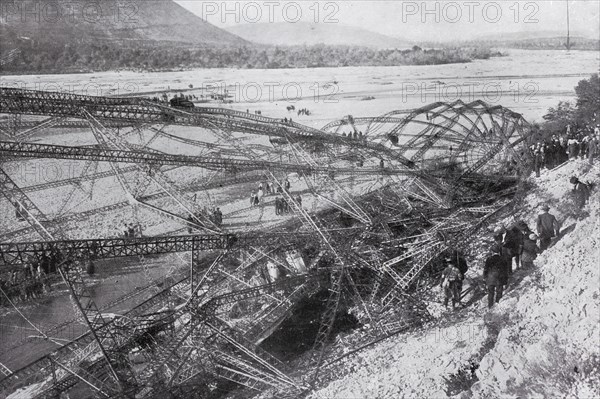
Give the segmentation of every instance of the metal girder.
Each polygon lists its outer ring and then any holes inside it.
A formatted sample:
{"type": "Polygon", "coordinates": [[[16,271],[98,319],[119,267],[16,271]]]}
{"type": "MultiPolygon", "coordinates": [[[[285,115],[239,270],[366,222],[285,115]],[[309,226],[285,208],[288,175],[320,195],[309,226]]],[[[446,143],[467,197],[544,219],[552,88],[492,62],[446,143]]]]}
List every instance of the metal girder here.
{"type": "Polygon", "coordinates": [[[407,166],[412,165],[409,161],[383,145],[365,141],[347,139],[296,123],[285,123],[281,120],[218,107],[201,107],[188,110],[182,110],[139,98],[122,98],[85,96],[66,93],[47,92],[9,88],[0,88],[0,113],[41,115],[83,118],[82,109],[101,121],[107,120],[122,123],[166,124],[196,126],[208,128],[217,126],[223,130],[281,137],[291,137],[295,140],[313,140],[352,147],[362,147],[388,154],[407,166]]]}
{"type": "MultiPolygon", "coordinates": [[[[99,332],[96,327],[103,325],[105,321],[94,302],[91,294],[87,288],[77,266],[63,260],[69,259],[64,257],[62,262],[57,267],[58,271],[69,289],[76,305],[96,342],[120,391],[128,393],[128,389],[123,385],[134,380],[128,363],[124,362],[122,353],[109,351],[104,345],[116,346],[115,337],[106,330],[99,332]],[[116,362],[120,365],[118,371],[114,366],[116,362]]],[[[41,224],[40,220],[47,220],[46,216],[36,206],[19,188],[0,167],[0,183],[2,187],[2,192],[11,203],[17,204],[21,211],[22,216],[47,239],[51,239],[55,237],[64,238],[64,234],[59,230],[50,232],[41,224]]]]}
{"type": "MultiPolygon", "coordinates": [[[[91,332],[88,332],[73,340],[49,354],[15,371],[5,379],[0,380],[0,393],[8,393],[13,386],[35,378],[45,378],[53,361],[57,360],[65,363],[73,363],[72,359],[77,348],[85,347],[94,342],[94,338],[91,332]]],[[[123,314],[124,317],[135,318],[145,313],[156,306],[160,306],[169,295],[172,290],[187,283],[187,277],[171,283],[167,283],[165,288],[161,291],[123,314]]],[[[126,350],[144,331],[137,334],[128,336],[126,341],[121,343],[121,349],[126,350]]],[[[114,323],[114,319],[97,328],[98,330],[111,329],[115,330],[114,323]]],[[[104,368],[107,364],[100,359],[92,364],[91,367],[100,361],[104,368]]]]}
{"type": "Polygon", "coordinates": [[[19,215],[28,221],[28,222],[42,238],[48,240],[60,234],[58,230],[54,229],[50,229],[45,226],[45,222],[47,222],[47,218],[45,215],[29,198],[17,185],[3,169],[0,163],[0,187],[2,188],[1,193],[15,208],[19,215]]]}
{"type": "MultiPolygon", "coordinates": [[[[436,238],[428,242],[424,242],[419,248],[411,251],[412,259],[409,271],[395,280],[396,284],[394,286],[384,298],[384,303],[391,304],[395,300],[397,293],[406,290],[416,277],[429,263],[440,255],[444,249],[451,247],[456,249],[472,238],[472,235],[483,226],[488,223],[491,218],[496,216],[501,212],[510,208],[512,202],[508,202],[503,205],[496,208],[479,219],[469,227],[460,229],[454,234],[445,234],[443,242],[436,238]]],[[[445,223],[438,223],[430,229],[433,232],[440,231],[445,223]]],[[[390,267],[386,271],[394,271],[390,267]]],[[[458,213],[464,212],[464,210],[459,210],[458,213]]],[[[395,276],[391,272],[390,275],[395,276]]]]}
{"type": "Polygon", "coordinates": [[[49,241],[44,241],[24,243],[0,243],[0,265],[7,266],[23,264],[28,262],[32,259],[40,259],[45,252],[58,252],[65,258],[75,260],[93,257],[98,259],[192,251],[193,248],[204,251],[213,250],[223,250],[236,247],[241,248],[247,248],[255,246],[281,245],[282,239],[291,242],[305,242],[315,236],[307,232],[284,233],[280,232],[268,233],[252,232],[244,234],[231,234],[219,235],[209,234],[131,238],[49,241]]]}
{"type": "MultiPolygon", "coordinates": [[[[146,186],[151,180],[156,184],[187,213],[191,216],[192,220],[210,232],[217,233],[221,231],[206,215],[202,215],[202,211],[194,202],[187,198],[183,192],[163,173],[158,168],[154,170],[150,164],[137,165],[138,171],[145,174],[146,180],[143,185],[146,186]],[[141,169],[145,166],[146,170],[141,169]]],[[[99,139],[106,148],[112,148],[118,150],[133,150],[132,145],[119,137],[104,126],[91,115],[86,113],[95,136],[99,139]]],[[[110,162],[111,166],[116,173],[119,180],[127,192],[131,194],[130,189],[125,185],[124,178],[120,176],[119,169],[110,162]]]]}
{"type": "Polygon", "coordinates": [[[89,147],[73,147],[43,144],[23,143],[0,141],[0,154],[28,158],[50,158],[103,161],[108,162],[135,163],[200,167],[208,169],[240,171],[258,169],[269,169],[293,172],[327,174],[333,171],[337,174],[395,175],[412,174],[410,170],[404,170],[373,168],[351,168],[319,166],[315,167],[297,164],[291,164],[268,161],[235,159],[201,156],[192,156],[136,151],[115,150],[89,147]]]}

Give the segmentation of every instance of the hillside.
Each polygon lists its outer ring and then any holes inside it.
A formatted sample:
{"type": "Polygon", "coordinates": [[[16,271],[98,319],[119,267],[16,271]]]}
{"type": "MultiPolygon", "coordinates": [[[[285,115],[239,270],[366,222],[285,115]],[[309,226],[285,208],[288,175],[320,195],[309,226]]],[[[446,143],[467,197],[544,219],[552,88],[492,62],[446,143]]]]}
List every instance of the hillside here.
{"type": "MultiPolygon", "coordinates": [[[[516,271],[507,292],[499,304],[488,310],[485,296],[474,304],[455,313],[443,311],[440,304],[432,303],[432,311],[437,308],[438,320],[411,332],[393,337],[346,358],[328,372],[327,381],[310,398],[374,397],[383,398],[562,398],[576,399],[600,397],[600,312],[599,293],[600,270],[597,265],[600,254],[600,192],[596,189],[581,218],[575,217],[568,179],[575,174],[585,181],[593,181],[598,188],[600,176],[596,167],[592,169],[583,161],[575,161],[553,171],[544,171],[539,179],[531,178],[532,188],[517,216],[534,228],[540,203],[548,203],[566,232],[564,237],[537,258],[533,269],[516,271]]],[[[476,256],[471,258],[468,277],[481,281],[482,265],[486,253],[483,233],[474,244],[476,256]]],[[[350,341],[352,337],[342,337],[338,342],[350,341]]],[[[442,294],[436,290],[436,298],[442,294]]]]}
{"type": "Polygon", "coordinates": [[[226,28],[227,31],[250,41],[261,44],[287,46],[324,44],[329,45],[363,46],[381,49],[400,48],[409,48],[413,46],[406,41],[359,28],[337,24],[328,24],[324,23],[318,24],[304,22],[292,23],[275,23],[242,24],[226,28]]]}
{"type": "Polygon", "coordinates": [[[24,0],[18,3],[20,8],[13,9],[0,20],[0,34],[2,38],[2,51],[7,51],[16,47],[48,45],[61,47],[66,45],[100,43],[107,44],[114,42],[121,44],[132,42],[150,43],[156,41],[186,45],[243,45],[248,43],[236,36],[212,25],[170,0],[149,1],[138,3],[120,2],[117,9],[117,0],[105,0],[94,3],[96,7],[84,8],[83,4],[66,0],[60,0],[56,2],[61,7],[47,6],[41,8],[37,0],[24,0]],[[30,10],[34,10],[33,14],[28,14],[30,10]]]}

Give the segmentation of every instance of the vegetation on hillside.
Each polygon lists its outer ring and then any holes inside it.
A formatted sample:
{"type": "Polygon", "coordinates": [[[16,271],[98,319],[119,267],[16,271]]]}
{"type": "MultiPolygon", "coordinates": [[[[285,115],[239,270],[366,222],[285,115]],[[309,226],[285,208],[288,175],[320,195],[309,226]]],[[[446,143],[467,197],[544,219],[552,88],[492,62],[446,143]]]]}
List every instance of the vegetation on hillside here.
{"type": "Polygon", "coordinates": [[[567,125],[571,126],[570,131],[572,135],[588,135],[594,132],[594,128],[600,124],[600,79],[598,74],[593,74],[590,78],[581,80],[574,89],[576,94],[576,99],[574,103],[570,101],[559,101],[556,107],[551,107],[543,117],[544,121],[540,123],[533,123],[533,141],[549,142],[553,136],[561,137],[565,135],[567,131],[567,125]]]}
{"type": "Polygon", "coordinates": [[[186,68],[220,68],[267,69],[290,68],[360,66],[431,65],[469,62],[475,59],[485,59],[501,55],[484,48],[425,50],[416,46],[411,49],[401,50],[397,49],[379,50],[364,47],[319,45],[309,46],[277,47],[255,46],[208,48],[166,46],[125,46],[102,44],[74,44],[63,46],[22,46],[20,55],[2,68],[0,72],[6,74],[31,73],[68,73],[90,71],[102,71],[122,69],[145,70],[170,70],[186,68]]]}
{"type": "Polygon", "coordinates": [[[579,81],[575,89],[577,97],[575,104],[567,101],[560,101],[558,105],[549,109],[547,114],[543,117],[545,121],[539,128],[541,138],[546,139],[554,135],[564,134],[566,130],[567,125],[571,125],[571,132],[581,131],[585,134],[591,133],[596,125],[600,123],[600,79],[598,74],[593,74],[590,78],[579,81]]]}
{"type": "MultiPolygon", "coordinates": [[[[425,46],[441,48],[458,46],[462,47],[477,46],[492,48],[506,48],[532,50],[566,50],[566,37],[553,37],[551,38],[535,38],[515,40],[481,40],[456,42],[451,44],[445,43],[430,42],[422,44],[425,46]]],[[[570,42],[571,50],[600,51],[600,40],[594,39],[590,39],[579,37],[573,37],[570,42]]]]}

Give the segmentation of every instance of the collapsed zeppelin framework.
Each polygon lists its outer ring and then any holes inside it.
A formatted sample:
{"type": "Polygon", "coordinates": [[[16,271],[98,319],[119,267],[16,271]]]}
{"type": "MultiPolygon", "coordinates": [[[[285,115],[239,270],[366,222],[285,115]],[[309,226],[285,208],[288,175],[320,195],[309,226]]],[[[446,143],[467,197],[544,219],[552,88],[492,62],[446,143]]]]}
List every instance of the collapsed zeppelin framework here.
{"type": "MultiPolygon", "coordinates": [[[[31,285],[37,274],[21,272],[43,266],[44,279],[69,291],[73,316],[50,327],[38,328],[39,335],[10,342],[12,350],[40,339],[51,340],[30,363],[13,366],[2,358],[0,389],[4,397],[23,387],[35,386],[34,398],[55,398],[68,391],[80,396],[136,398],[209,397],[215,386],[224,381],[248,392],[270,392],[272,397],[300,397],[315,388],[335,357],[333,340],[339,315],[350,309],[369,330],[355,348],[422,323],[429,315],[419,292],[429,284],[439,255],[466,247],[476,232],[510,213],[519,197],[520,177],[529,172],[529,125],[519,113],[480,101],[431,104],[420,109],[396,111],[377,117],[345,116],[318,129],[294,122],[217,107],[196,107],[141,98],[102,97],[2,88],[0,94],[0,180],[4,221],[0,237],[0,273],[3,282],[11,281],[13,290],[31,285]],[[164,274],[105,302],[90,287],[89,264],[98,268],[130,258],[164,260],[164,274]],[[307,298],[321,297],[321,307],[302,358],[284,359],[265,345],[307,298]],[[49,161],[79,165],[78,174],[24,185],[15,172],[14,164],[49,161]],[[125,215],[133,215],[153,221],[152,229],[124,237],[100,229],[125,215]],[[258,205],[248,204],[246,193],[259,186],[266,191],[258,205]],[[176,252],[188,265],[172,271],[166,257],[176,252]],[[217,205],[224,210],[217,219],[209,208],[217,205]]],[[[3,283],[4,305],[21,306],[10,299],[8,283],[3,283]]]]}

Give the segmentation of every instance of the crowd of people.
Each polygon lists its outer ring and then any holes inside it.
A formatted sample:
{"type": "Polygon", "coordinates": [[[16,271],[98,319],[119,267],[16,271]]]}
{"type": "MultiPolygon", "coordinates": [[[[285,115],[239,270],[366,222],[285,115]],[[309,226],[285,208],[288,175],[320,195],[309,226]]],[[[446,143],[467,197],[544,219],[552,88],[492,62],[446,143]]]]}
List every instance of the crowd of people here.
{"type": "Polygon", "coordinates": [[[593,164],[595,157],[600,154],[600,126],[597,125],[593,130],[590,126],[578,131],[573,132],[569,124],[565,134],[559,137],[555,135],[545,142],[540,141],[530,147],[535,163],[536,174],[539,178],[541,168],[552,169],[565,162],[580,159],[587,159],[590,164],[593,164]]]}
{"type": "Polygon", "coordinates": [[[250,206],[258,206],[264,204],[264,198],[271,195],[282,194],[285,190],[288,194],[291,188],[291,184],[287,178],[286,178],[283,184],[283,188],[279,183],[263,182],[259,183],[258,189],[251,192],[250,199],[250,206]]]}
{"type": "Polygon", "coordinates": [[[257,190],[251,192],[250,199],[250,204],[252,207],[257,206],[263,206],[266,196],[277,195],[274,202],[275,212],[276,215],[283,215],[291,212],[292,208],[287,197],[291,197],[299,206],[302,206],[302,198],[299,193],[293,198],[290,191],[291,189],[291,184],[287,178],[286,178],[282,185],[278,183],[264,182],[260,183],[257,190]]]}
{"type": "Polygon", "coordinates": [[[35,299],[50,291],[50,286],[48,278],[42,271],[38,270],[32,272],[26,268],[21,271],[13,271],[7,281],[0,279],[0,287],[5,294],[0,296],[0,306],[7,306],[10,304],[9,300],[14,303],[35,299]]]}
{"type": "MultiPolygon", "coordinates": [[[[496,303],[500,301],[511,280],[514,270],[521,268],[527,269],[532,268],[538,255],[550,247],[555,239],[560,236],[560,224],[554,215],[550,214],[550,207],[544,203],[536,221],[536,232],[532,231],[524,221],[520,220],[512,224],[497,227],[493,234],[493,241],[484,265],[483,278],[487,289],[488,307],[490,308],[496,303]]],[[[456,250],[452,256],[445,256],[446,266],[442,273],[442,280],[441,285],[444,292],[444,306],[448,307],[448,303],[451,298],[454,309],[460,302],[463,281],[468,267],[463,257],[456,250]]],[[[575,205],[579,209],[583,208],[589,199],[591,189],[590,185],[580,181],[577,177],[573,176],[569,180],[573,187],[572,192],[575,205]]]]}
{"type": "MultiPolygon", "coordinates": [[[[195,216],[188,215],[186,220],[192,224],[197,224],[197,220],[202,220],[203,216],[203,213],[207,215],[208,218],[215,226],[220,227],[223,225],[223,214],[219,207],[215,207],[209,212],[205,210],[202,212],[198,212],[195,216]]],[[[190,225],[188,225],[188,234],[192,234],[194,228],[190,225]]]]}
{"type": "MultiPolygon", "coordinates": [[[[310,116],[311,114],[310,110],[307,109],[307,108],[304,108],[297,110],[297,113],[298,116],[303,115],[310,116]]],[[[295,111],[296,111],[295,105],[290,105],[286,107],[286,108],[288,112],[295,111]]]]}
{"type": "Polygon", "coordinates": [[[352,133],[352,131],[347,133],[346,132],[342,132],[342,137],[346,137],[350,139],[358,140],[362,140],[366,137],[362,134],[364,133],[361,131],[354,130],[352,133]]]}
{"type": "Polygon", "coordinates": [[[141,237],[143,236],[142,229],[141,225],[139,223],[137,224],[132,223],[126,224],[128,223],[123,222],[123,228],[119,235],[121,237],[128,239],[141,237]]]}
{"type": "Polygon", "coordinates": [[[6,306],[10,304],[9,301],[16,303],[38,298],[51,291],[50,274],[56,273],[58,265],[62,262],[62,257],[58,251],[44,251],[39,257],[23,264],[21,268],[10,272],[7,279],[0,278],[0,287],[5,294],[0,296],[0,306],[6,306]]]}
{"type": "MultiPolygon", "coordinates": [[[[554,239],[560,236],[561,227],[555,216],[550,213],[549,205],[543,205],[537,218],[536,225],[537,234],[530,230],[525,222],[520,221],[511,226],[500,227],[496,229],[490,256],[486,259],[483,276],[488,289],[488,307],[491,307],[501,299],[504,291],[509,284],[514,268],[531,268],[537,255],[550,247],[554,239]]],[[[572,177],[569,181],[576,185],[573,190],[575,203],[578,208],[582,208],[588,200],[590,192],[586,184],[579,182],[578,178],[572,177]]]]}
{"type": "Polygon", "coordinates": [[[310,110],[309,110],[306,108],[302,108],[297,111],[297,114],[298,116],[303,115],[310,116],[311,114],[310,110]]]}
{"type": "MultiPolygon", "coordinates": [[[[276,215],[280,215],[287,214],[291,212],[291,207],[289,202],[286,198],[279,195],[278,195],[275,200],[275,211],[276,215]]],[[[300,195],[298,193],[298,195],[292,199],[301,207],[302,205],[302,199],[300,195]]]]}

